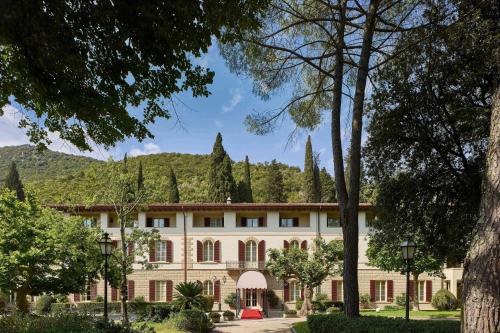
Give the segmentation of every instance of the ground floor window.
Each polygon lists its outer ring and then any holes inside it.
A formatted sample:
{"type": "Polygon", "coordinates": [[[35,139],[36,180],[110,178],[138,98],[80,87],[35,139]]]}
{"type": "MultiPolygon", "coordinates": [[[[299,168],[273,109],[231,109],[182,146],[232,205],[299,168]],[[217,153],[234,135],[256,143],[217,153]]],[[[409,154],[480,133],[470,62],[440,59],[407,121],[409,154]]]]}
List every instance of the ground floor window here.
{"type": "Polygon", "coordinates": [[[162,302],[166,300],[166,281],[155,281],[155,300],[158,302],[162,302]]]}
{"type": "Polygon", "coordinates": [[[246,289],[245,292],[245,303],[246,307],[256,307],[257,305],[257,290],[255,289],[246,289]]]}
{"type": "Polygon", "coordinates": [[[425,281],[418,281],[418,291],[419,295],[418,296],[419,302],[424,302],[425,300],[425,281]]]}
{"type": "Polygon", "coordinates": [[[290,293],[290,299],[291,301],[295,301],[300,300],[301,296],[300,298],[301,289],[299,283],[295,281],[292,281],[290,284],[290,289],[289,287],[290,293]]]}
{"type": "Polygon", "coordinates": [[[212,281],[208,280],[203,283],[203,294],[206,296],[213,296],[214,294],[213,284],[212,281]]]}
{"type": "Polygon", "coordinates": [[[375,301],[378,302],[386,302],[386,281],[375,281],[375,301]]]}
{"type": "Polygon", "coordinates": [[[336,281],[337,285],[337,301],[342,301],[344,300],[343,295],[343,281],[336,281]]]}

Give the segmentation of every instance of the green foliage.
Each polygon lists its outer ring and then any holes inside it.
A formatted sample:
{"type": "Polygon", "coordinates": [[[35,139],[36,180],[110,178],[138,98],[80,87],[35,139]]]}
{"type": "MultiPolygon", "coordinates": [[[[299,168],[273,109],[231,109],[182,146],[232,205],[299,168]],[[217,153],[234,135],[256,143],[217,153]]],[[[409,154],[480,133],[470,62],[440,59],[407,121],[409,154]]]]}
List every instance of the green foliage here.
{"type": "Polygon", "coordinates": [[[305,150],[304,172],[303,183],[303,202],[318,202],[317,198],[318,194],[315,187],[315,177],[314,170],[315,166],[312,147],[311,138],[309,134],[306,144],[305,150]]]}
{"type": "Polygon", "coordinates": [[[321,189],[321,202],[328,203],[338,202],[337,201],[336,194],[335,183],[332,177],[327,171],[325,167],[323,167],[320,172],[319,179],[320,177],[321,189]]]}
{"type": "Polygon", "coordinates": [[[144,188],[144,181],[143,168],[142,161],[139,162],[139,163],[137,179],[137,187],[136,187],[138,191],[143,190],[144,188]]]}
{"type": "Polygon", "coordinates": [[[283,175],[280,169],[280,166],[274,158],[268,166],[268,170],[265,182],[265,186],[267,190],[264,195],[264,202],[286,202],[287,200],[284,191],[283,175]]]}
{"type": "Polygon", "coordinates": [[[211,312],[210,311],[209,316],[212,320],[215,319],[219,319],[221,316],[222,315],[218,312],[211,312]]]}
{"type": "Polygon", "coordinates": [[[177,308],[181,310],[192,309],[205,309],[207,304],[206,305],[206,300],[202,293],[203,293],[203,287],[200,283],[194,282],[181,282],[175,286],[175,289],[173,305],[177,308]]]}
{"type": "Polygon", "coordinates": [[[223,313],[224,318],[225,317],[229,317],[233,318],[235,317],[235,313],[229,310],[225,310],[223,313]]]}
{"type": "Polygon", "coordinates": [[[224,303],[228,305],[232,308],[236,308],[236,305],[237,297],[236,293],[232,292],[233,293],[229,293],[224,300],[224,303]]]}
{"type": "Polygon", "coordinates": [[[51,315],[54,316],[60,316],[65,314],[71,311],[72,305],[69,303],[53,303],[51,306],[51,315]]]}
{"type": "Polygon", "coordinates": [[[272,290],[267,290],[267,301],[270,307],[273,308],[277,307],[279,303],[279,299],[274,290],[270,289],[272,290]]]}
{"type": "Polygon", "coordinates": [[[297,310],[292,309],[288,309],[284,311],[285,314],[290,315],[297,315],[297,310]]]}
{"type": "Polygon", "coordinates": [[[236,184],[232,172],[232,168],[231,161],[222,144],[222,137],[219,132],[216,137],[216,138],[210,158],[210,166],[208,174],[208,196],[209,202],[221,203],[225,203],[229,196],[234,202],[238,202],[238,196],[236,184]]]}
{"type": "Polygon", "coordinates": [[[62,139],[68,140],[82,150],[91,150],[92,142],[109,147],[129,136],[141,140],[154,137],[146,127],[158,118],[169,118],[172,111],[165,102],[177,94],[188,90],[194,97],[210,95],[207,86],[213,82],[214,72],[197,64],[196,59],[207,52],[214,36],[224,41],[232,40],[234,30],[240,32],[257,27],[256,19],[269,2],[260,0],[240,2],[225,1],[179,2],[160,3],[145,0],[137,3],[117,2],[100,3],[87,1],[75,6],[69,1],[58,1],[44,4],[40,3],[10,1],[2,2],[0,9],[0,69],[0,106],[13,104],[25,110],[20,125],[25,128],[31,141],[42,146],[51,142],[47,132],[58,132],[62,139]],[[130,108],[139,109],[143,112],[129,112],[130,108]]]}
{"type": "Polygon", "coordinates": [[[331,314],[338,313],[342,311],[342,309],[338,307],[331,307],[327,308],[326,312],[331,314]]]}
{"type": "Polygon", "coordinates": [[[174,314],[168,319],[167,324],[172,326],[172,327],[185,332],[194,333],[207,333],[211,331],[214,325],[203,311],[196,309],[190,309],[188,310],[183,310],[178,313],[174,314]]]}
{"type": "Polygon", "coordinates": [[[177,179],[175,174],[172,168],[170,166],[169,170],[168,179],[168,188],[167,186],[168,192],[168,202],[171,203],[179,203],[180,199],[178,186],[177,183],[177,179]]]}
{"type": "Polygon", "coordinates": [[[5,183],[5,187],[11,191],[15,192],[18,200],[24,201],[25,199],[24,187],[20,179],[18,171],[15,162],[12,162],[8,173],[6,179],[5,183]]]}
{"type": "Polygon", "coordinates": [[[104,302],[104,297],[100,295],[96,295],[95,300],[97,302],[104,302]]]}
{"type": "Polygon", "coordinates": [[[208,296],[204,295],[205,305],[203,309],[207,312],[208,312],[212,311],[214,304],[215,301],[213,296],[208,296]]]}
{"type": "Polygon", "coordinates": [[[395,311],[403,309],[404,308],[398,305],[385,305],[383,309],[386,311],[395,311]]]}
{"type": "Polygon", "coordinates": [[[238,181],[238,189],[239,201],[241,202],[248,203],[252,203],[253,201],[253,197],[251,180],[250,165],[248,156],[246,156],[245,159],[244,163],[243,178],[239,183],[238,181]]]}
{"type": "Polygon", "coordinates": [[[321,302],[323,301],[327,301],[328,299],[328,295],[325,293],[317,293],[315,297],[315,301],[321,302]]]}
{"type": "Polygon", "coordinates": [[[61,293],[53,295],[54,298],[57,303],[67,303],[69,302],[67,294],[59,294],[61,293]]]}
{"type": "Polygon", "coordinates": [[[141,321],[150,322],[162,322],[170,316],[176,309],[169,304],[165,303],[150,303],[146,304],[142,304],[141,308],[136,308],[136,312],[141,321]]]}
{"type": "Polygon", "coordinates": [[[42,315],[47,314],[51,312],[51,306],[55,301],[55,299],[50,295],[42,295],[38,297],[38,298],[35,305],[35,312],[38,314],[42,315]]]}
{"type": "Polygon", "coordinates": [[[370,295],[368,294],[362,294],[360,295],[359,296],[359,302],[362,306],[366,308],[369,307],[370,303],[371,303],[370,299],[370,295]]]}
{"type": "Polygon", "coordinates": [[[458,301],[456,297],[448,290],[444,289],[441,289],[433,295],[431,302],[432,305],[435,309],[440,310],[456,310],[458,306],[458,301]]]}
{"type": "Polygon", "coordinates": [[[404,293],[400,295],[397,295],[395,298],[395,304],[401,307],[405,307],[406,303],[406,294],[404,293]]]}
{"type": "Polygon", "coordinates": [[[342,314],[330,314],[326,315],[321,314],[308,316],[307,321],[310,332],[319,333],[458,333],[460,329],[460,321],[417,320],[407,322],[401,318],[395,318],[373,317],[368,316],[349,319],[342,314]]]}
{"type": "Polygon", "coordinates": [[[295,309],[298,311],[300,311],[303,305],[304,301],[300,299],[298,299],[297,301],[296,299],[295,305],[295,309]]]}

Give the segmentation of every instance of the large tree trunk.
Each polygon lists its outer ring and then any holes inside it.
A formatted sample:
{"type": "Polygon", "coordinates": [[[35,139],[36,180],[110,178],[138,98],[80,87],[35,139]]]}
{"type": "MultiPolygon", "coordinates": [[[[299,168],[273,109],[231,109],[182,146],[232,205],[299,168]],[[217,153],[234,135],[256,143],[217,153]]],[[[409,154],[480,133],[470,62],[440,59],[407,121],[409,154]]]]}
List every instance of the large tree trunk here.
{"type": "Polygon", "coordinates": [[[303,304],[299,313],[300,316],[307,316],[312,313],[312,303],[313,293],[313,289],[311,288],[307,285],[305,285],[304,288],[304,300],[303,304]]]}
{"type": "Polygon", "coordinates": [[[23,286],[16,290],[16,306],[18,310],[22,313],[27,314],[29,313],[29,303],[27,300],[28,292],[27,287],[23,286]]]}
{"type": "Polygon", "coordinates": [[[121,284],[120,289],[121,299],[121,303],[122,321],[123,325],[127,326],[129,325],[129,321],[127,305],[128,292],[127,277],[127,251],[126,232],[126,228],[127,220],[126,216],[123,212],[120,216],[120,224],[121,246],[122,253],[121,274],[121,284]]]}
{"type": "MultiPolygon", "coordinates": [[[[464,265],[464,276],[463,305],[464,315],[462,325],[463,333],[500,333],[500,87],[497,82],[492,105],[491,125],[488,150],[486,160],[486,171],[483,184],[480,212],[480,217],[474,237],[464,265]]],[[[497,54],[497,68],[500,68],[500,54],[497,54]]]]}

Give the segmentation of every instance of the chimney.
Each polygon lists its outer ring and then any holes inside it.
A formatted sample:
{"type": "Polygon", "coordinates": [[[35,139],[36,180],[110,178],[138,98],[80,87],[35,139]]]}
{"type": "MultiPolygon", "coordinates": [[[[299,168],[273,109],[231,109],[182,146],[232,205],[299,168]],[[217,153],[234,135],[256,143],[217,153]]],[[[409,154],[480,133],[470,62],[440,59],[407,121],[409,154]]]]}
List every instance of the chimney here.
{"type": "Polygon", "coordinates": [[[226,202],[227,204],[231,204],[231,199],[232,198],[228,197],[226,202]]]}

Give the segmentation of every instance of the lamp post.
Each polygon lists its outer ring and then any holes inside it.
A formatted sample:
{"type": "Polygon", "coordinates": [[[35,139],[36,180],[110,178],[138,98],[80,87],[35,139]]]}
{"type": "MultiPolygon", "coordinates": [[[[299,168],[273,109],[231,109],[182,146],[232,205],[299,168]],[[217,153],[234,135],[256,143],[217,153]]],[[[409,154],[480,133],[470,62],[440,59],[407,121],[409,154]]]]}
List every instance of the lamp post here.
{"type": "Polygon", "coordinates": [[[403,258],[406,263],[406,310],[405,317],[406,321],[409,321],[409,312],[410,310],[409,305],[410,297],[409,299],[410,287],[410,280],[411,262],[414,257],[416,245],[413,241],[409,240],[405,240],[405,241],[401,243],[401,247],[403,258]]]}
{"type": "Polygon", "coordinates": [[[104,310],[103,314],[105,319],[109,318],[108,317],[108,308],[107,304],[108,300],[107,295],[108,273],[108,257],[111,255],[112,251],[112,243],[108,233],[107,232],[103,234],[103,236],[99,242],[101,253],[104,257],[105,261],[104,274],[104,310]]]}

